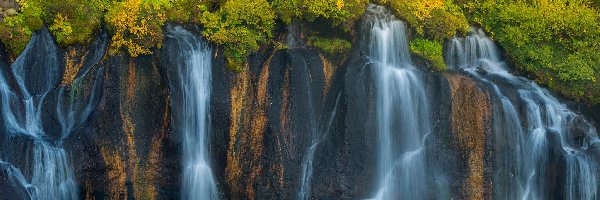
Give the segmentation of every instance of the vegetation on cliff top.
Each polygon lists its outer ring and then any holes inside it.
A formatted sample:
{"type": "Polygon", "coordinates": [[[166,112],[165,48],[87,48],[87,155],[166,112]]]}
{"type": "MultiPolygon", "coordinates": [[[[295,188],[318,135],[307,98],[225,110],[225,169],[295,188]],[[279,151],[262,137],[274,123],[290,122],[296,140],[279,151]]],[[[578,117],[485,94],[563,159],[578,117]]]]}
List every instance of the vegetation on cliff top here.
{"type": "Polygon", "coordinates": [[[434,68],[438,71],[446,71],[447,67],[444,61],[443,52],[443,45],[440,43],[441,42],[418,38],[411,41],[409,45],[410,51],[416,55],[421,57],[429,61],[434,68]]]}
{"type": "Polygon", "coordinates": [[[600,33],[600,11],[593,7],[593,1],[583,0],[536,0],[532,1],[486,0],[462,0],[462,5],[471,22],[482,26],[505,50],[509,58],[512,59],[518,70],[531,75],[540,83],[544,84],[572,98],[584,100],[588,102],[600,103],[600,33]]]}
{"type": "Polygon", "coordinates": [[[336,62],[340,62],[346,59],[346,56],[351,52],[352,44],[348,41],[343,39],[335,38],[330,38],[314,36],[308,37],[308,44],[312,46],[316,47],[320,49],[330,58],[331,58],[336,62]]]}
{"type": "MultiPolygon", "coordinates": [[[[14,55],[18,55],[25,47],[32,33],[45,24],[61,46],[90,42],[92,33],[105,24],[112,36],[110,53],[126,52],[133,57],[152,53],[152,48],[160,48],[163,40],[162,27],[167,20],[184,23],[196,23],[204,28],[203,34],[207,39],[223,48],[229,70],[240,71],[248,55],[262,46],[277,44],[271,40],[277,27],[296,21],[312,22],[331,27],[334,33],[323,37],[308,36],[308,44],[317,47],[330,57],[347,53],[352,45],[341,35],[353,32],[355,23],[363,14],[369,0],[90,0],[86,1],[72,0],[16,0],[19,5],[18,13],[4,18],[0,25],[0,39],[14,55]]],[[[538,81],[570,97],[596,103],[600,101],[600,14],[597,1],[589,0],[533,0],[529,1],[507,0],[375,0],[371,2],[388,6],[398,17],[407,22],[413,34],[410,48],[413,53],[428,60],[439,70],[445,70],[441,52],[442,44],[455,35],[468,34],[470,24],[480,25],[505,49],[507,54],[520,71],[532,76],[538,81]]]]}
{"type": "Polygon", "coordinates": [[[264,43],[272,37],[272,31],[275,21],[275,16],[269,3],[265,0],[255,0],[251,1],[241,0],[229,0],[222,5],[218,11],[210,12],[204,7],[200,8],[204,11],[199,21],[204,25],[203,35],[209,40],[223,47],[227,61],[227,68],[234,71],[241,71],[246,57],[252,51],[258,50],[260,43],[264,43]]]}

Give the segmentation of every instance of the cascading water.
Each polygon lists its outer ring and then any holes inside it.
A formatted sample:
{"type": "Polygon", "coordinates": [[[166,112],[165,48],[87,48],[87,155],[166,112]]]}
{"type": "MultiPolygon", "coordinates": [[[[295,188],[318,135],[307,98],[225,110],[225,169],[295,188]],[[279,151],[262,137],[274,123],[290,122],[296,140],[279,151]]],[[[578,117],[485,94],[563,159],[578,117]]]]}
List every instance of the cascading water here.
{"type": "Polygon", "coordinates": [[[310,192],[311,182],[313,174],[313,163],[316,150],[318,146],[326,137],[329,132],[331,126],[333,122],[341,96],[341,94],[338,94],[333,110],[329,114],[327,122],[324,126],[320,126],[319,133],[323,133],[320,135],[313,135],[312,138],[311,144],[307,150],[306,156],[304,160],[303,159],[302,169],[301,186],[300,191],[298,195],[298,199],[302,200],[306,200],[310,199],[310,192]]]}
{"type": "Polygon", "coordinates": [[[180,122],[183,139],[183,155],[182,194],[181,199],[198,200],[218,199],[218,191],[214,176],[210,166],[209,149],[209,138],[210,129],[209,106],[210,106],[212,50],[205,41],[179,26],[169,29],[167,36],[173,38],[181,51],[179,54],[180,58],[177,64],[177,72],[180,83],[174,87],[180,87],[182,94],[182,122],[180,122]]]}
{"type": "Polygon", "coordinates": [[[465,38],[456,38],[451,40],[447,63],[451,68],[463,70],[490,86],[493,90],[494,101],[493,128],[495,140],[494,148],[495,152],[495,161],[493,183],[494,197],[498,199],[547,199],[561,195],[566,199],[600,199],[598,178],[600,178],[597,164],[587,150],[591,145],[599,141],[595,128],[588,123],[557,100],[551,93],[525,78],[513,76],[508,72],[504,63],[501,59],[495,45],[481,30],[477,30],[474,34],[465,38]],[[547,167],[549,160],[564,155],[564,172],[549,171],[547,167]],[[552,138],[558,138],[555,146],[560,146],[560,155],[551,154],[552,150],[552,138]],[[559,174],[563,173],[564,180],[550,180],[549,173],[559,174]],[[563,191],[559,191],[548,183],[555,182],[564,183],[563,191]],[[576,140],[572,140],[575,130],[584,134],[576,140]]]}
{"type": "MultiPolygon", "coordinates": [[[[58,55],[57,49],[50,34],[45,29],[34,34],[26,48],[11,66],[11,70],[0,74],[0,96],[2,100],[2,112],[3,124],[7,132],[4,139],[17,138],[23,138],[19,144],[6,144],[1,149],[1,162],[10,162],[20,156],[10,155],[11,148],[15,148],[19,145],[24,145],[29,148],[25,141],[30,141],[33,149],[31,161],[24,161],[29,165],[21,166],[20,170],[11,165],[9,172],[19,183],[27,188],[27,195],[32,199],[78,199],[78,193],[72,170],[65,151],[62,146],[62,141],[71,134],[74,127],[86,121],[97,103],[97,89],[101,87],[96,84],[102,79],[102,69],[98,71],[90,97],[87,101],[79,98],[86,96],[76,95],[71,87],[71,98],[66,102],[70,105],[64,111],[62,98],[65,87],[61,86],[58,93],[51,93],[62,79],[61,68],[57,59],[58,55]],[[45,98],[51,95],[57,95],[56,114],[62,130],[57,137],[46,132],[42,124],[42,112],[46,103],[45,98]],[[24,176],[21,171],[28,172],[24,176]],[[16,87],[10,86],[16,83],[16,87]]],[[[82,74],[73,81],[81,83],[85,76],[82,74]]]]}
{"type": "Polygon", "coordinates": [[[377,130],[379,146],[378,159],[378,172],[379,188],[374,199],[426,199],[426,192],[427,184],[425,180],[426,174],[425,157],[423,149],[425,136],[431,131],[429,106],[420,72],[411,63],[406,36],[405,24],[387,12],[382,6],[369,5],[368,12],[364,29],[370,32],[366,47],[370,59],[373,63],[374,78],[376,83],[376,110],[377,130]]]}

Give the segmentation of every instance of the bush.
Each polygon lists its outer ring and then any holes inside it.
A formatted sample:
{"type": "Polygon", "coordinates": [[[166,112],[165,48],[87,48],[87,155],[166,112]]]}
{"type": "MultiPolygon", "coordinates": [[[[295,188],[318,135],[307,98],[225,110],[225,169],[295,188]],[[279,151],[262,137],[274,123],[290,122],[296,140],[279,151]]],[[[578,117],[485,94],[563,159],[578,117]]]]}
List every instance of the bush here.
{"type": "Polygon", "coordinates": [[[351,30],[355,23],[362,15],[368,2],[367,0],[273,0],[272,2],[273,8],[281,20],[289,24],[294,18],[307,20],[311,22],[319,18],[331,20],[333,26],[342,25],[345,30],[347,31],[351,30]]]}
{"type": "Polygon", "coordinates": [[[469,25],[466,18],[461,11],[461,9],[450,0],[417,0],[375,0],[376,3],[388,6],[400,18],[408,23],[421,37],[433,39],[440,42],[452,37],[458,33],[461,34],[465,34],[469,32],[469,25]]]}
{"type": "Polygon", "coordinates": [[[168,1],[164,1],[156,0],[152,1],[132,0],[127,0],[120,2],[112,2],[106,15],[106,22],[108,27],[112,34],[112,40],[109,51],[113,54],[125,48],[132,57],[145,54],[151,54],[150,48],[155,47],[161,48],[163,38],[162,27],[166,19],[164,11],[165,7],[168,7],[168,1]]]}
{"type": "Polygon", "coordinates": [[[59,45],[66,46],[76,43],[87,43],[91,41],[91,36],[101,25],[105,9],[107,4],[107,0],[89,0],[85,1],[75,0],[55,0],[47,1],[41,1],[48,15],[44,17],[44,21],[49,25],[49,30],[55,37],[59,45]]]}
{"type": "Polygon", "coordinates": [[[42,18],[44,13],[44,9],[40,2],[38,1],[17,0],[20,6],[20,11],[17,15],[5,18],[4,22],[0,23],[0,38],[10,51],[13,56],[20,54],[25,48],[33,32],[40,29],[43,24],[42,18]]]}
{"type": "Polygon", "coordinates": [[[432,66],[439,71],[446,71],[447,67],[444,61],[443,54],[443,46],[440,42],[432,40],[422,39],[418,38],[410,41],[410,51],[414,54],[423,58],[431,62],[432,66]]]}
{"type": "Polygon", "coordinates": [[[343,39],[333,38],[310,37],[308,38],[308,44],[317,48],[324,52],[328,57],[338,62],[342,62],[350,52],[352,45],[349,41],[343,39]]]}
{"type": "Polygon", "coordinates": [[[208,11],[206,7],[201,8],[204,10],[200,20],[204,27],[203,34],[207,39],[219,45],[223,46],[228,68],[234,71],[241,71],[246,58],[250,52],[258,50],[259,44],[264,43],[272,37],[272,30],[274,26],[275,15],[271,8],[271,5],[265,0],[255,0],[251,1],[241,0],[229,0],[222,5],[218,11],[212,12],[208,11]]]}
{"type": "Polygon", "coordinates": [[[166,11],[167,16],[168,20],[176,22],[185,23],[191,22],[196,23],[200,23],[199,18],[202,14],[204,8],[210,7],[215,2],[212,0],[169,0],[170,5],[166,11]]]}
{"type": "Polygon", "coordinates": [[[512,58],[518,69],[534,75],[537,82],[544,84],[574,99],[580,99],[596,103],[600,102],[600,85],[597,80],[600,76],[600,22],[600,13],[584,1],[560,0],[553,1],[496,1],[492,3],[485,1],[472,1],[466,4],[464,8],[471,14],[469,18],[475,23],[481,24],[504,49],[510,58],[512,58]]]}

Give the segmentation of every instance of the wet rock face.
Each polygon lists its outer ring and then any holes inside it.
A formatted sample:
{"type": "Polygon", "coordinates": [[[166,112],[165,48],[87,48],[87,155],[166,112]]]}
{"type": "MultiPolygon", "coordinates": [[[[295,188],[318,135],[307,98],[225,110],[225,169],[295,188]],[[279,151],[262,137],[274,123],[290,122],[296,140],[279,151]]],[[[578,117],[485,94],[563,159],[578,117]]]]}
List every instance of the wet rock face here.
{"type": "Polygon", "coordinates": [[[452,147],[448,150],[459,150],[460,157],[453,157],[457,160],[443,163],[456,163],[452,169],[457,169],[453,172],[457,172],[454,180],[461,180],[454,183],[458,186],[451,191],[458,191],[452,195],[462,199],[478,199],[491,198],[492,192],[491,183],[491,174],[485,169],[489,167],[489,155],[490,149],[487,144],[491,137],[492,131],[491,127],[492,119],[492,107],[488,92],[485,88],[474,80],[461,74],[447,74],[446,77],[450,87],[449,89],[451,104],[451,111],[448,115],[451,117],[452,147]],[[459,159],[462,157],[464,160],[459,159]]]}
{"type": "Polygon", "coordinates": [[[377,149],[374,107],[374,86],[372,73],[370,66],[365,64],[366,58],[359,56],[352,56],[346,68],[335,75],[330,94],[336,96],[341,94],[339,104],[327,136],[319,146],[316,153],[313,196],[318,199],[337,198],[367,198],[375,188],[377,149]]]}
{"type": "Polygon", "coordinates": [[[16,172],[14,167],[8,163],[0,162],[0,191],[2,191],[2,196],[0,196],[0,200],[21,199],[30,199],[28,188],[22,184],[19,176],[18,172],[16,172]]]}
{"type": "MultiPolygon", "coordinates": [[[[156,59],[152,57],[141,57],[134,59],[124,56],[105,55],[107,40],[93,42],[88,54],[79,69],[65,73],[76,77],[85,74],[93,74],[98,76],[86,76],[92,79],[104,80],[102,85],[85,84],[79,89],[88,93],[95,90],[100,90],[95,108],[87,123],[77,126],[74,132],[65,142],[65,147],[72,161],[81,198],[113,199],[122,198],[148,199],[153,198],[161,199],[178,197],[179,179],[179,149],[176,141],[169,134],[170,117],[168,89],[162,66],[158,65],[156,59]]],[[[69,78],[65,77],[62,81],[74,86],[78,81],[69,82],[69,78]]]]}
{"type": "Polygon", "coordinates": [[[106,84],[103,90],[104,94],[90,125],[78,139],[80,139],[75,146],[80,149],[81,155],[72,156],[74,160],[82,159],[81,165],[76,165],[76,169],[81,170],[79,179],[84,194],[109,198],[117,198],[121,196],[132,197],[136,199],[155,198],[163,198],[177,195],[178,182],[179,178],[173,175],[179,174],[179,154],[178,142],[171,137],[169,133],[170,116],[168,88],[162,71],[151,57],[141,57],[136,59],[120,56],[110,56],[103,61],[101,65],[107,69],[104,76],[106,84]]]}
{"type": "Polygon", "coordinates": [[[249,69],[236,75],[225,71],[224,66],[213,66],[213,95],[211,102],[211,113],[213,124],[213,141],[220,139],[216,144],[216,155],[226,155],[217,157],[217,170],[225,168],[217,175],[223,179],[222,191],[226,191],[229,198],[272,199],[283,199],[296,198],[302,173],[302,164],[306,150],[314,134],[318,134],[315,129],[320,118],[324,101],[325,79],[323,68],[323,57],[313,50],[297,48],[272,52],[257,54],[250,63],[249,69]]]}

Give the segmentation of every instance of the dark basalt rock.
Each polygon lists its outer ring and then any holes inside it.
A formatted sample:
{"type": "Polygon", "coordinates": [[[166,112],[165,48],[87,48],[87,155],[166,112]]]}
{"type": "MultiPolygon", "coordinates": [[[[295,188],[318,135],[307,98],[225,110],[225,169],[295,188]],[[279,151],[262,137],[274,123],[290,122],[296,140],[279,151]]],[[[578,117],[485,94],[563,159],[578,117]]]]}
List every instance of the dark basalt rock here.
{"type": "Polygon", "coordinates": [[[319,199],[332,199],[349,198],[353,199],[368,198],[375,189],[377,149],[374,109],[374,87],[372,74],[367,59],[354,53],[344,70],[340,70],[334,77],[333,84],[331,91],[334,96],[341,93],[338,107],[327,137],[320,143],[316,153],[313,182],[313,197],[319,199]]]}
{"type": "Polygon", "coordinates": [[[17,171],[13,166],[8,163],[0,162],[0,191],[2,191],[2,195],[0,195],[0,200],[26,200],[30,199],[29,190],[34,189],[22,184],[21,180],[24,179],[17,171]]]}

